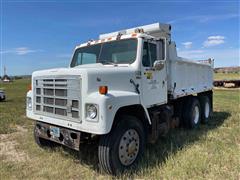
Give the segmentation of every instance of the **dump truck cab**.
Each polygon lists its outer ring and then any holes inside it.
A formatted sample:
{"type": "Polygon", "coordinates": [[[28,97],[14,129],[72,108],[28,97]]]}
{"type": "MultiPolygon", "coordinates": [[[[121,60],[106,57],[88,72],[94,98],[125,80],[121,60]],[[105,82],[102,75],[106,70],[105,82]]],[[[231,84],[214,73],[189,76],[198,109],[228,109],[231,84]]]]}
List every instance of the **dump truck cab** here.
{"type": "MultiPolygon", "coordinates": [[[[33,78],[32,85],[35,96],[33,96],[33,109],[32,113],[39,119],[49,121],[49,118],[58,118],[50,121],[57,124],[67,126],[74,129],[97,134],[105,134],[110,131],[117,111],[122,107],[133,105],[141,105],[145,112],[150,124],[150,119],[146,108],[156,105],[167,103],[167,90],[166,67],[165,63],[166,59],[166,37],[158,38],[143,33],[143,28],[129,30],[128,32],[114,33],[101,35],[99,40],[93,41],[93,40],[76,47],[72,60],[70,64],[70,68],[53,69],[33,72],[33,78]],[[86,111],[89,109],[97,111],[96,115],[90,114],[86,111]],[[101,94],[100,89],[105,89],[107,91],[101,94]]],[[[150,29],[155,27],[152,25],[144,29],[150,29]]]]}

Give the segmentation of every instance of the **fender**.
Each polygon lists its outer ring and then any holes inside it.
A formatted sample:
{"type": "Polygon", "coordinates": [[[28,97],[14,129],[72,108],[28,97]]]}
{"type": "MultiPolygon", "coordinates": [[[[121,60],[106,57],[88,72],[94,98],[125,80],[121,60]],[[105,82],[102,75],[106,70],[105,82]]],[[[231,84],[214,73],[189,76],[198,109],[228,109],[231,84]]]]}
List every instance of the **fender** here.
{"type": "Polygon", "coordinates": [[[94,103],[98,104],[100,117],[99,118],[99,127],[100,129],[101,127],[105,134],[109,133],[111,129],[117,112],[120,108],[133,105],[141,105],[143,108],[149,123],[150,124],[152,123],[151,122],[147,109],[141,104],[140,95],[135,92],[119,91],[110,91],[105,95],[101,95],[97,92],[92,93],[86,98],[86,102],[84,103],[94,103]]]}

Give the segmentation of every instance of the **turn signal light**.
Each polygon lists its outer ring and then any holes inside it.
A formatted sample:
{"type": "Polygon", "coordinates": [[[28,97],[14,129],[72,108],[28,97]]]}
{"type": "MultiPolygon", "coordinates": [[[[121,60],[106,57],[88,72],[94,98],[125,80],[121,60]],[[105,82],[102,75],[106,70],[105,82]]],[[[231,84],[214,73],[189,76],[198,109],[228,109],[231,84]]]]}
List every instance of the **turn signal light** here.
{"type": "Polygon", "coordinates": [[[33,85],[29,84],[28,89],[28,91],[31,91],[32,90],[32,86],[33,85]]]}
{"type": "Polygon", "coordinates": [[[99,89],[99,93],[105,95],[108,93],[108,87],[106,86],[100,86],[99,89]]]}

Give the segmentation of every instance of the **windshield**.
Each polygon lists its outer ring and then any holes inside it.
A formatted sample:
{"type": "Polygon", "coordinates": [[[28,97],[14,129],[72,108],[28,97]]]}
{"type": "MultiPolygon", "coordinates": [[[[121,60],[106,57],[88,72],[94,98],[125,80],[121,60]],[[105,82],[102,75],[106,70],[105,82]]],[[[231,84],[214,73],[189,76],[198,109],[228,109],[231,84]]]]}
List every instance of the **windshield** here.
{"type": "Polygon", "coordinates": [[[104,64],[129,64],[135,61],[136,57],[137,45],[137,39],[123,39],[125,40],[120,40],[109,42],[93,45],[80,48],[76,50],[71,63],[71,67],[74,67],[83,64],[101,63],[104,64]]]}

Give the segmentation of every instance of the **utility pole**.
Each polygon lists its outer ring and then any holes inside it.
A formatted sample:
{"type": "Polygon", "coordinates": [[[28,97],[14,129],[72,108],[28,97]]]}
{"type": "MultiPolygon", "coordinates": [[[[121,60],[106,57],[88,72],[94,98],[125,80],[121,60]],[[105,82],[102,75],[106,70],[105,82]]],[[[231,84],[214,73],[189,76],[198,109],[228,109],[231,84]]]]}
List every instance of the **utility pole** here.
{"type": "Polygon", "coordinates": [[[6,71],[6,67],[4,65],[4,76],[7,75],[6,71]]]}

